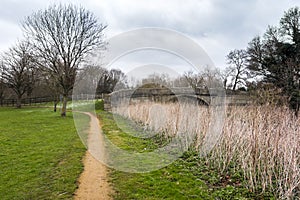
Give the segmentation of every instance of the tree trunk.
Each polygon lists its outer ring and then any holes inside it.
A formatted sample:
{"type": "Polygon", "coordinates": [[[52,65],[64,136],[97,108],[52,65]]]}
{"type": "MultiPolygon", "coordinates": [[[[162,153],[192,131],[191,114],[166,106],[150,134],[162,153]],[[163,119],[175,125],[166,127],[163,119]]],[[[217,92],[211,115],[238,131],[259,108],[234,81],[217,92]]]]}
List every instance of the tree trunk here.
{"type": "Polygon", "coordinates": [[[236,76],[232,90],[235,91],[236,90],[237,82],[238,81],[237,78],[236,76]]]}
{"type": "Polygon", "coordinates": [[[235,79],[234,84],[232,90],[235,91],[236,89],[237,84],[239,80],[240,72],[238,69],[236,76],[235,75],[235,79]]]}
{"type": "Polygon", "coordinates": [[[227,84],[227,78],[225,78],[223,82],[223,86],[226,91],[227,87],[226,89],[227,84]]]}
{"type": "Polygon", "coordinates": [[[295,115],[298,119],[298,116],[300,108],[300,102],[297,101],[296,104],[294,111],[295,113],[295,115]]]}
{"type": "Polygon", "coordinates": [[[17,108],[21,108],[21,105],[22,95],[17,95],[16,109],[17,108]]]}
{"type": "Polygon", "coordinates": [[[59,102],[59,96],[58,95],[54,95],[53,97],[53,101],[54,105],[53,110],[55,112],[57,112],[57,105],[59,102]]]}
{"type": "Polygon", "coordinates": [[[61,113],[61,116],[64,117],[66,116],[67,103],[68,99],[68,95],[63,95],[63,101],[61,113]]]}
{"type": "Polygon", "coordinates": [[[54,112],[58,111],[57,110],[57,106],[58,102],[56,98],[54,101],[54,112]]]}

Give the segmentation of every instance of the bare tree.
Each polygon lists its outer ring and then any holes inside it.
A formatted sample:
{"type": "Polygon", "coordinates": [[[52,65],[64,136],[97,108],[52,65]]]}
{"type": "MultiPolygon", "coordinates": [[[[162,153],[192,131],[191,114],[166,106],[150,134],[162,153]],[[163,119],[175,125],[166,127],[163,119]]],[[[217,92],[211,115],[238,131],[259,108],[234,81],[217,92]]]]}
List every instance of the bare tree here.
{"type": "Polygon", "coordinates": [[[203,87],[208,89],[213,88],[218,88],[224,85],[224,83],[222,83],[222,79],[220,70],[217,68],[205,67],[202,73],[203,78],[204,82],[203,83],[203,87]]]}
{"type": "Polygon", "coordinates": [[[66,111],[68,96],[72,90],[74,85],[75,79],[81,64],[87,56],[95,50],[103,49],[105,47],[105,43],[103,40],[103,31],[107,26],[99,23],[93,14],[83,8],[72,5],[60,5],[62,4],[52,6],[45,10],[41,10],[26,18],[23,24],[23,28],[27,36],[30,40],[35,49],[36,54],[39,59],[39,63],[42,68],[53,76],[57,82],[59,90],[63,97],[63,104],[61,114],[61,116],[66,116],[66,111]]]}
{"type": "Polygon", "coordinates": [[[185,77],[180,75],[174,79],[171,84],[172,84],[173,87],[188,87],[189,85],[185,77]]]}
{"type": "Polygon", "coordinates": [[[184,76],[189,85],[190,86],[194,89],[198,88],[202,87],[201,88],[205,87],[203,74],[199,73],[195,73],[192,71],[188,71],[184,73],[184,76]]]}
{"type": "Polygon", "coordinates": [[[18,43],[17,45],[9,49],[9,51],[5,52],[2,57],[2,69],[3,67],[2,78],[6,85],[14,91],[17,97],[17,108],[21,108],[21,100],[24,94],[31,91],[35,82],[35,78],[34,59],[32,52],[31,46],[27,41],[23,41],[18,43]]]}
{"type": "Polygon", "coordinates": [[[232,50],[227,56],[227,58],[229,66],[226,70],[231,74],[232,80],[232,90],[236,90],[236,87],[239,85],[237,84],[245,85],[245,78],[247,78],[247,74],[248,74],[246,62],[247,62],[247,51],[245,50],[232,50]]]}
{"type": "Polygon", "coordinates": [[[154,84],[161,87],[165,86],[166,87],[170,87],[171,80],[168,74],[162,73],[163,74],[157,73],[151,73],[153,74],[149,74],[146,78],[143,78],[141,84],[142,82],[142,85],[153,83],[154,84]]]}
{"type": "Polygon", "coordinates": [[[231,83],[228,83],[228,81],[232,73],[231,69],[228,67],[220,71],[220,78],[221,78],[223,82],[223,86],[225,90],[226,89],[230,87],[232,87],[231,83]]]}

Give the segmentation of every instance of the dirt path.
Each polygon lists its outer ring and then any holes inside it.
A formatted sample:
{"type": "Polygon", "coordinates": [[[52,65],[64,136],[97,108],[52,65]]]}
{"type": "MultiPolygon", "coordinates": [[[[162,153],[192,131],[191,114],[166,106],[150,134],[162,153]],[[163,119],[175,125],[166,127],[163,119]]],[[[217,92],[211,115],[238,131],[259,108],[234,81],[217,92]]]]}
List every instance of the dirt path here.
{"type": "Polygon", "coordinates": [[[108,171],[106,166],[98,160],[105,159],[106,157],[103,146],[103,137],[100,125],[98,120],[96,116],[95,116],[90,113],[83,113],[90,116],[90,127],[88,139],[88,150],[83,160],[84,166],[84,170],[80,177],[78,181],[79,182],[79,186],[75,193],[74,200],[110,200],[112,199],[111,195],[113,191],[108,181],[108,171]],[[93,156],[96,155],[97,159],[93,156]]]}

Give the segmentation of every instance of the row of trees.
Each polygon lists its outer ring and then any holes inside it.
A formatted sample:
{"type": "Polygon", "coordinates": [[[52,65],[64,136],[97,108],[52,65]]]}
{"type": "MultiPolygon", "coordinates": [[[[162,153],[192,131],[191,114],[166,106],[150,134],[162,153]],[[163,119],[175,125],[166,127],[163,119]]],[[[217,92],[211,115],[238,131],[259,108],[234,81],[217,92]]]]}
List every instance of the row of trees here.
{"type": "Polygon", "coordinates": [[[239,87],[243,86],[247,88],[252,88],[253,84],[257,85],[270,84],[277,88],[281,91],[281,95],[286,96],[291,108],[294,109],[296,114],[299,112],[300,102],[300,11],[298,7],[287,10],[281,19],[278,27],[274,26],[269,26],[264,35],[254,37],[245,49],[233,50],[227,56],[228,63],[229,65],[223,73],[225,78],[225,83],[229,78],[230,86],[234,91],[239,87]]]}
{"type": "Polygon", "coordinates": [[[33,89],[34,85],[38,83],[40,79],[48,83],[50,89],[55,96],[62,95],[63,99],[63,103],[61,115],[65,117],[68,96],[73,89],[75,78],[79,71],[81,66],[84,62],[86,57],[95,50],[101,50],[105,48],[105,43],[103,40],[103,32],[107,26],[99,23],[94,15],[83,8],[72,5],[54,5],[45,10],[38,11],[27,17],[22,24],[25,38],[2,55],[1,62],[0,94],[3,95],[4,88],[7,87],[14,91],[18,100],[17,107],[21,107],[21,98],[26,92],[29,96],[33,89]]]}
{"type": "MultiPolygon", "coordinates": [[[[59,96],[63,96],[62,116],[66,115],[67,100],[74,86],[76,76],[84,76],[89,83],[84,85],[97,85],[96,93],[111,93],[118,83],[118,88],[128,88],[131,84],[122,71],[114,69],[109,70],[88,64],[85,59],[93,52],[104,50],[106,45],[103,39],[103,33],[107,26],[99,23],[94,15],[83,8],[72,5],[54,5],[45,10],[41,10],[27,17],[22,24],[25,38],[7,51],[2,54],[0,64],[0,99],[3,98],[4,92],[9,89],[14,92],[17,99],[17,107],[21,107],[21,100],[24,95],[30,96],[36,87],[44,87],[54,98],[58,102],[59,96]]],[[[141,85],[152,82],[172,87],[180,87],[207,88],[209,83],[218,80],[222,80],[224,88],[233,90],[242,89],[247,90],[260,88],[267,84],[277,88],[283,96],[287,97],[290,107],[298,113],[300,105],[300,9],[296,7],[285,12],[278,27],[270,26],[263,36],[257,36],[249,43],[247,48],[233,50],[227,56],[228,66],[224,71],[206,69],[200,73],[187,72],[172,81],[167,75],[154,74],[135,83],[141,85]]],[[[87,93],[93,92],[88,88],[80,88],[87,93]]]]}

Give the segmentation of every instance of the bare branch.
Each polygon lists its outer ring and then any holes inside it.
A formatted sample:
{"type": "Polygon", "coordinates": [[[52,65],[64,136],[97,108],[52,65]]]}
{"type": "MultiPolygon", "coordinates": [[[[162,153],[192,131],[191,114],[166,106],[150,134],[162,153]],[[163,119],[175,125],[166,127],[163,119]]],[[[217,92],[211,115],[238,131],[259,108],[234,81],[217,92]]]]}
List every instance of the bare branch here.
{"type": "MultiPolygon", "coordinates": [[[[103,40],[103,32],[107,26],[102,24],[99,24],[95,16],[90,12],[81,7],[77,7],[73,5],[63,5],[62,4],[52,6],[45,10],[41,10],[26,18],[23,24],[23,28],[27,36],[32,42],[38,60],[39,66],[49,73],[57,80],[57,84],[60,88],[59,90],[64,97],[65,100],[72,90],[74,85],[75,79],[79,69],[80,64],[84,61],[86,57],[94,51],[104,49],[106,44],[103,40]]],[[[66,105],[64,105],[62,111],[62,116],[65,116],[65,109],[66,105]]]]}

